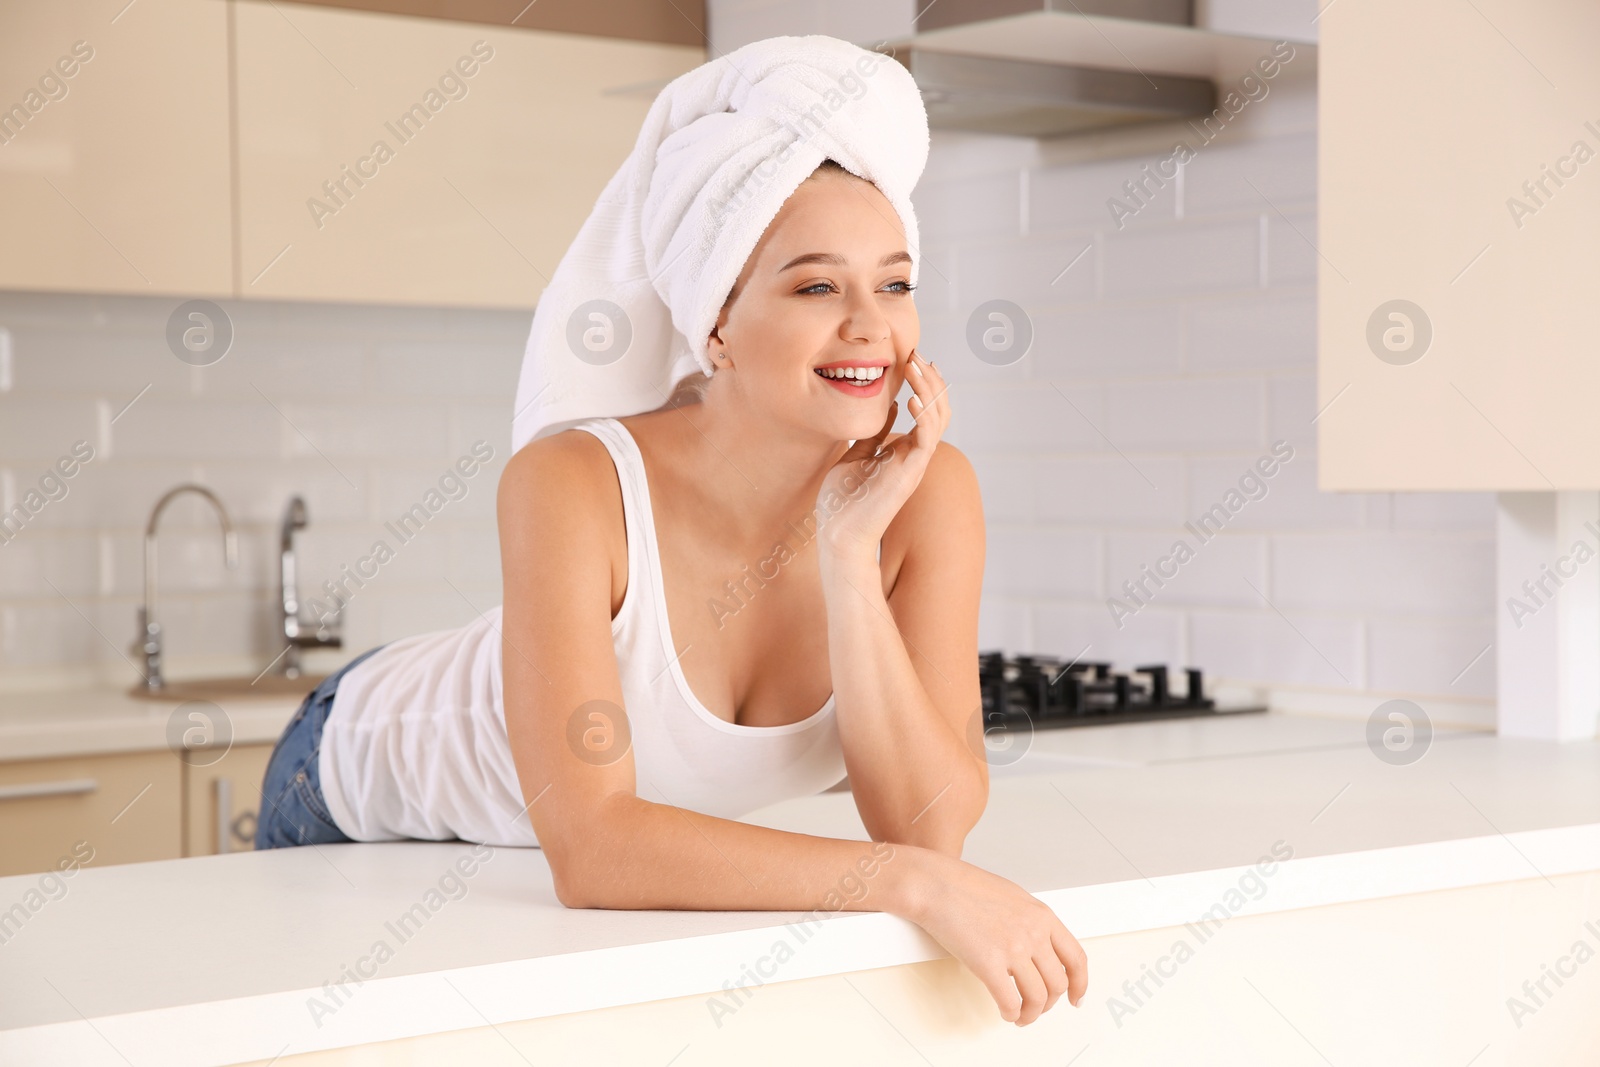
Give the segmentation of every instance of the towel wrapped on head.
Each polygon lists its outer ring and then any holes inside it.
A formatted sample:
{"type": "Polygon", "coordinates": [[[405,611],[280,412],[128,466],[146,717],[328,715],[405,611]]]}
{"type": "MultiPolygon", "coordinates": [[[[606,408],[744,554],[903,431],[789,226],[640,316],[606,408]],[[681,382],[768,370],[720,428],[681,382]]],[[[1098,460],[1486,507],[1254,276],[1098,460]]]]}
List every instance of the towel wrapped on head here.
{"type": "Polygon", "coordinates": [[[756,41],[677,77],[655,98],[632,152],[608,183],[537,303],[520,375],[513,421],[513,450],[588,417],[632,415],[661,408],[688,374],[714,374],[707,341],[730,291],[768,225],[791,194],[827,158],[876,185],[899,215],[913,260],[909,275],[914,285],[919,267],[918,230],[909,196],[925,165],[929,147],[926,111],[910,73],[893,58],[826,35],[756,41]]]}

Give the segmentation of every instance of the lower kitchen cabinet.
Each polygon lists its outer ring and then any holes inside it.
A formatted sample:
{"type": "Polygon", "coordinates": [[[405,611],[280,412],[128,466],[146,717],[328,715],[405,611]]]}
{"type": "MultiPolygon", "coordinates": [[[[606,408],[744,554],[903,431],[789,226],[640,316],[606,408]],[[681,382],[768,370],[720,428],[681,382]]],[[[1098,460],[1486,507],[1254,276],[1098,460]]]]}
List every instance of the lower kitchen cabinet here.
{"type": "Polygon", "coordinates": [[[0,763],[0,876],[56,870],[69,863],[84,866],[175,858],[183,854],[182,816],[183,767],[171,751],[155,751],[0,763]]]}
{"type": "Polygon", "coordinates": [[[273,744],[234,745],[220,759],[202,764],[209,756],[191,752],[187,761],[167,750],[0,763],[0,876],[44,872],[68,865],[83,866],[158,860],[251,850],[261,798],[260,787],[273,744]]]}
{"type": "Polygon", "coordinates": [[[219,761],[206,766],[194,764],[185,767],[184,855],[191,856],[252,850],[261,797],[260,788],[274,744],[233,746],[219,761]]]}

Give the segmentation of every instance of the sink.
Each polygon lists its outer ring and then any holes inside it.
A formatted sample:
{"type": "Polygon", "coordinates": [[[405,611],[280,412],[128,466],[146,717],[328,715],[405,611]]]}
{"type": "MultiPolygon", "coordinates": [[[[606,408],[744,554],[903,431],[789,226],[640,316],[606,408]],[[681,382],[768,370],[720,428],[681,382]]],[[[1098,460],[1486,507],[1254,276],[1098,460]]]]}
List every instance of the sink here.
{"type": "Polygon", "coordinates": [[[304,674],[294,680],[273,672],[257,678],[243,677],[202,678],[167,682],[163,689],[155,691],[148,690],[141,684],[129,689],[130,695],[143,699],[167,702],[197,700],[216,702],[250,699],[280,699],[286,696],[304,697],[329,675],[325,674],[304,674]]]}

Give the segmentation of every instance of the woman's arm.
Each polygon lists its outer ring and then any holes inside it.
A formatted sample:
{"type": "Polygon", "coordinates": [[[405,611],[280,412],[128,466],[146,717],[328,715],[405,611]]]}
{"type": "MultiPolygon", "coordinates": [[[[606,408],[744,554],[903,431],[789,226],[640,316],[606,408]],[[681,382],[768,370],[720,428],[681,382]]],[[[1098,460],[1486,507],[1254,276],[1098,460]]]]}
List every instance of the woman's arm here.
{"type": "Polygon", "coordinates": [[[636,797],[633,757],[622,737],[623,698],[611,635],[611,561],[599,530],[614,530],[622,509],[615,471],[600,442],[581,431],[533,442],[509,460],[498,491],[505,599],[503,611],[503,700],[507,731],[529,817],[551,868],[557,898],[568,907],[635,909],[885,911],[918,923],[985,983],[1006,1021],[1029,1024],[1065,994],[1078,1004],[1088,981],[1086,955],[1050,908],[1012,882],[937,851],[913,845],[851,841],[785,832],[709,816],[636,797]]]}
{"type": "Polygon", "coordinates": [[[531,443],[511,459],[502,478],[498,499],[506,601],[503,610],[503,702],[509,741],[533,827],[550,864],[558,899],[572,907],[757,910],[882,910],[913,913],[928,857],[915,848],[824,838],[757,827],[637,798],[633,757],[626,741],[626,716],[610,627],[612,578],[608,539],[595,534],[618,524],[622,505],[614,468],[598,439],[579,431],[531,443]]]}
{"type": "MultiPolygon", "coordinates": [[[[926,847],[959,858],[965,837],[981,815],[987,802],[988,772],[982,739],[981,702],[976,653],[978,612],[984,554],[984,528],[977,480],[967,459],[951,445],[940,441],[924,475],[884,533],[881,563],[862,548],[837,547],[825,540],[819,545],[828,619],[828,644],[840,732],[851,788],[864,824],[874,838],[926,847]]],[[[860,491],[873,493],[875,484],[868,479],[860,491]]]]}

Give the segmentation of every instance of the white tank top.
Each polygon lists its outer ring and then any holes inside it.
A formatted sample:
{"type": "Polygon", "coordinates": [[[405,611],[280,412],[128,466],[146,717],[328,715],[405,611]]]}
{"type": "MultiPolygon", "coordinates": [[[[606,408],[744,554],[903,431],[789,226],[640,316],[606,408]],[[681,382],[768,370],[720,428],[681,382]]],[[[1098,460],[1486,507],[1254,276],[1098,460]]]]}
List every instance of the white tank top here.
{"type": "MultiPolygon", "coordinates": [[[[501,609],[497,606],[462,628],[417,635],[388,644],[341,677],[322,739],[318,772],[329,811],[344,834],[358,841],[455,838],[504,846],[537,846],[511,756],[503,715],[500,629],[501,609]]],[[[611,626],[640,798],[733,819],[781,800],[818,793],[839,782],[846,774],[832,696],[806,719],[778,727],[753,727],[729,723],[704,707],[685,682],[671,638],[654,519],[641,453],[629,431],[615,418],[594,418],[574,425],[602,440],[618,471],[626,527],[628,583],[623,603],[611,626]]]]}

